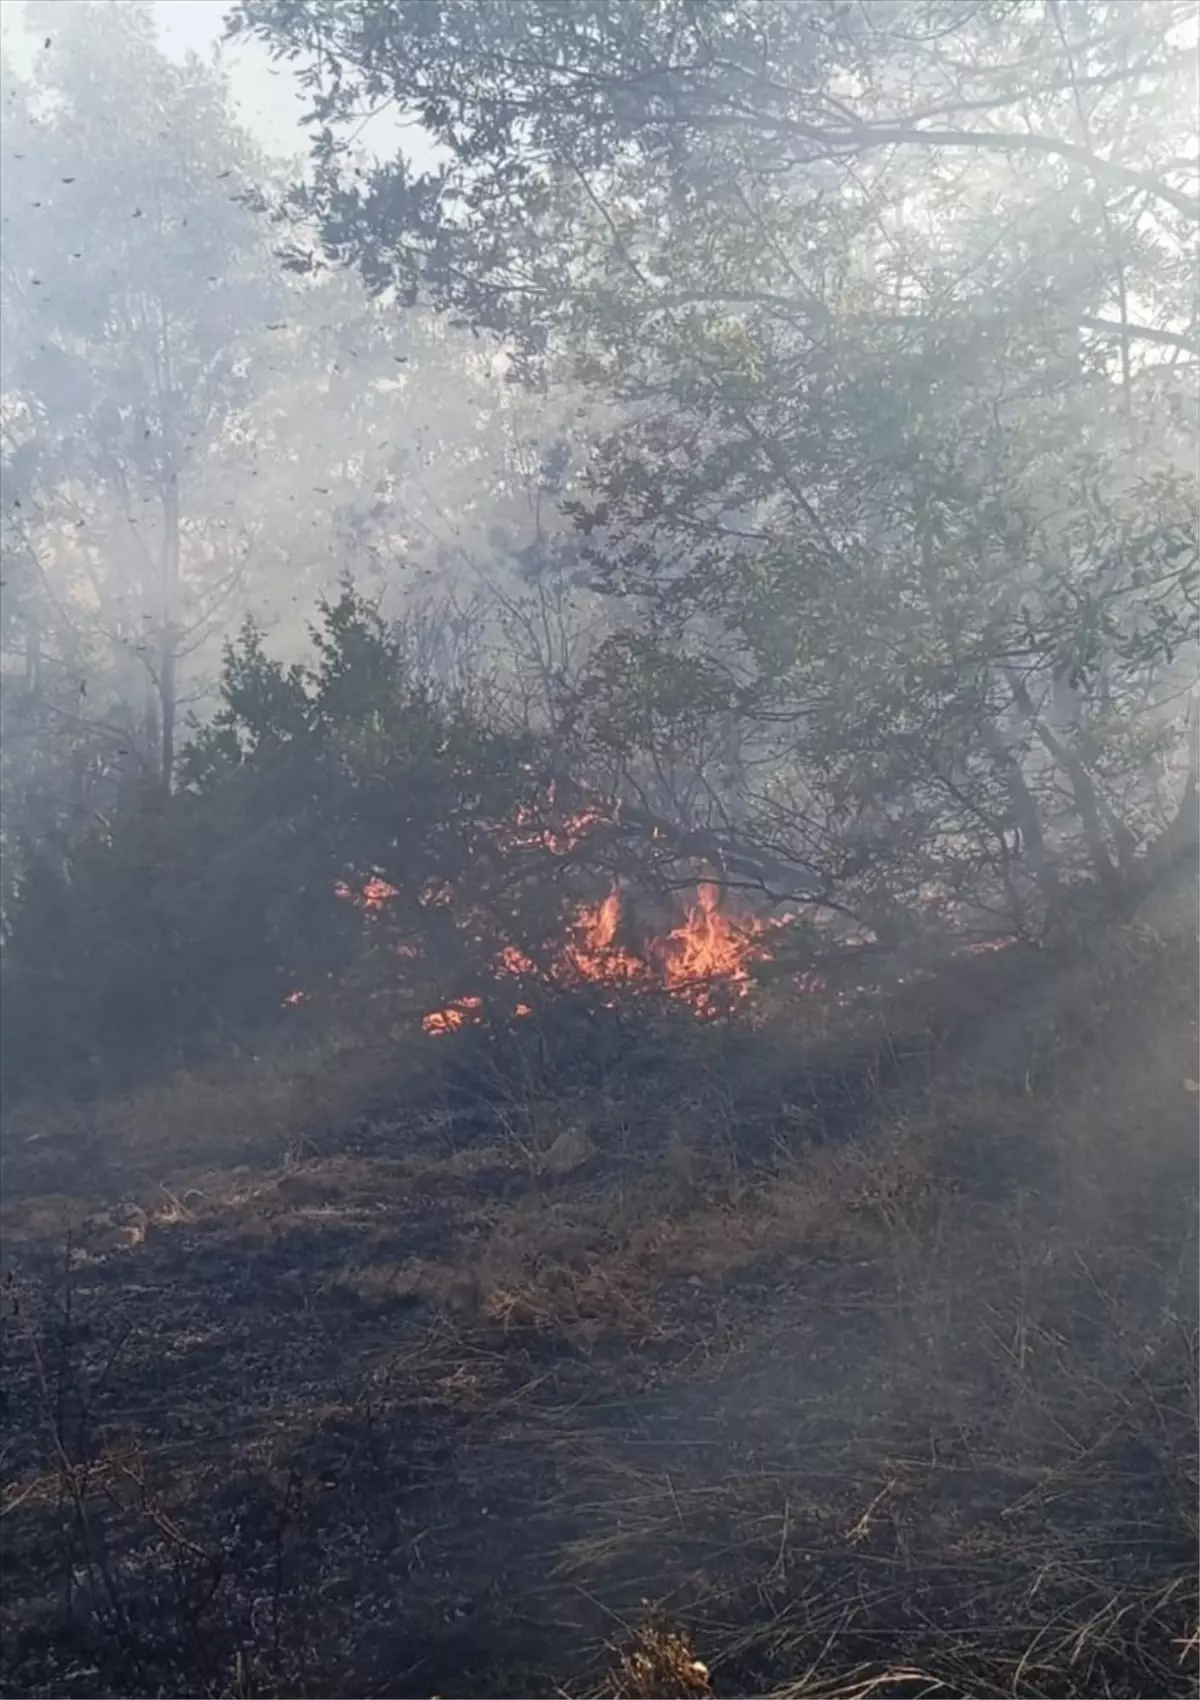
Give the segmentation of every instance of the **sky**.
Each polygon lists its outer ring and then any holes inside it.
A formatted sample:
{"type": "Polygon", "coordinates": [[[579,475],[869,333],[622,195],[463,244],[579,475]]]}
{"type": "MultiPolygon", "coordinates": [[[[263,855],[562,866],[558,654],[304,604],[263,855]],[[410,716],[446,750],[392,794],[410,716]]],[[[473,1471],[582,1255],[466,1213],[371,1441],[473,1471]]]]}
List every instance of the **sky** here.
{"type": "MultiPolygon", "coordinates": [[[[254,139],[270,154],[295,157],[305,152],[305,139],[297,121],[307,102],[289,65],[274,63],[264,46],[248,38],[224,45],[221,40],[229,0],[153,0],[152,6],[164,50],[181,60],[190,50],[207,59],[217,52],[226,69],[236,110],[254,139]]],[[[23,57],[22,0],[0,0],[0,38],[19,64],[23,57]]],[[[391,152],[400,139],[399,127],[377,119],[358,140],[366,152],[391,152]]],[[[405,152],[419,159],[426,153],[410,130],[405,132],[405,152]]],[[[58,0],[64,14],[80,0],[58,0]]]]}
{"type": "Polygon", "coordinates": [[[217,48],[225,64],[239,116],[257,141],[272,154],[290,155],[302,150],[303,140],[297,120],[304,107],[304,97],[289,66],[273,64],[264,46],[250,39],[219,46],[228,5],[225,0],[153,0],[162,45],[173,56],[182,57],[191,50],[208,59],[217,48]]]}

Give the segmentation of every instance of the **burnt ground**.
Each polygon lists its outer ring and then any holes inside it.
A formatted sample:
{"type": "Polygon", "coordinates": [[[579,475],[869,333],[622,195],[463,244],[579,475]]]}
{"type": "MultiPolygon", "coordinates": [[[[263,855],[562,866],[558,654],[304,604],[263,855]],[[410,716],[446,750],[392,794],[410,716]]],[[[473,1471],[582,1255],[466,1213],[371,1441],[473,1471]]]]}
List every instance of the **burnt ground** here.
{"type": "Polygon", "coordinates": [[[273,1152],[164,1139],[158,1170],[111,1153],[91,1177],[62,1149],[7,1168],[3,1313],[3,1692],[11,1694],[524,1694],[642,1692],[1186,1694],[1196,1687],[1195,1101],[1187,1089],[1193,1005],[1171,987],[1168,1009],[1121,1014],[1083,1073],[1016,1097],[991,1076],[927,1069],[923,1088],[873,1083],[828,1139],[815,1137],[812,1113],[780,1091],[772,1134],[738,1144],[737,1102],[697,1099],[692,1067],[635,1089],[458,1111],[414,1097],[273,1152]],[[708,1669],[614,1667],[615,1647],[654,1646],[659,1629],[708,1669]]]}

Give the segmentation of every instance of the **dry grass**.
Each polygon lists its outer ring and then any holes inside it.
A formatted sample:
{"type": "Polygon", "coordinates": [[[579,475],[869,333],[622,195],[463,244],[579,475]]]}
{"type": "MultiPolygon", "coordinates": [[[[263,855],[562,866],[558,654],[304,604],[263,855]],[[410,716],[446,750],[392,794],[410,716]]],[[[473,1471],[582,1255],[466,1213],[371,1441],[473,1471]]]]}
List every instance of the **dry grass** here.
{"type": "Polygon", "coordinates": [[[707,1665],[698,1659],[685,1636],[669,1629],[644,1625],[634,1633],[627,1646],[619,1650],[614,1668],[601,1693],[622,1700],[683,1700],[712,1693],[707,1665]]]}
{"type": "MultiPolygon", "coordinates": [[[[118,1103],[24,1119],[5,1133],[16,1189],[5,1199],[8,1417],[0,1527],[18,1584],[5,1606],[11,1693],[454,1693],[769,1694],[796,1700],[970,1694],[1069,1696],[1196,1691],[1196,973],[1194,920],[1120,935],[1100,961],[1070,966],[942,1052],[932,1036],[915,1075],[886,1077],[899,1026],[866,1034],[867,1094],[829,1123],[807,1087],[847,1073],[844,1033],[837,1062],[789,1050],[784,1000],[750,1041],[714,1034],[648,1085],[614,1067],[569,1097],[524,1056],[499,1060],[474,1104],[446,1091],[448,1047],[410,1056],[346,1043],[176,1077],[118,1103]]],[[[920,1047],[912,1009],[902,1045],[920,1047]]]]}
{"type": "Polygon", "coordinates": [[[4,1190],[7,1198],[43,1191],[46,1181],[75,1177],[82,1191],[93,1197],[108,1182],[158,1182],[165,1171],[189,1176],[244,1163],[269,1169],[292,1153],[302,1153],[308,1141],[354,1119],[395,1089],[398,1078],[419,1079],[429,1051],[392,1041],[367,1043],[353,1034],[334,1034],[302,1046],[265,1043],[258,1053],[242,1053],[198,1068],[178,1070],[123,1095],[80,1105],[59,1100],[22,1102],[6,1119],[3,1130],[4,1190]]]}

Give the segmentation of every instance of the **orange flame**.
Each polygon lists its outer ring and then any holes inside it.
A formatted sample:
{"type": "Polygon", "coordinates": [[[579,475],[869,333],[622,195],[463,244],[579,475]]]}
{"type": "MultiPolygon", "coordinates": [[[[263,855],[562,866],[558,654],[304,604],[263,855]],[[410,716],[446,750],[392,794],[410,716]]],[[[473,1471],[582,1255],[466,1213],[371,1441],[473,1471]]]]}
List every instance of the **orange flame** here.
{"type": "MultiPolygon", "coordinates": [[[[717,887],[705,883],[681,924],[639,951],[619,942],[621,911],[617,888],[599,902],[580,906],[566,928],[566,936],[549,965],[542,967],[514,944],[503,945],[492,966],[498,979],[539,979],[555,986],[592,985],[666,993],[688,1003],[697,1015],[711,1015],[750,994],[750,963],[770,954],[765,936],[779,924],[722,914],[717,887]]],[[[608,815],[595,807],[552,829],[518,817],[517,831],[531,830],[530,841],[565,851],[608,815]]],[[[400,893],[377,873],[354,886],[339,880],[334,894],[374,921],[400,893]]],[[[422,1017],[426,1034],[446,1034],[483,1021],[483,999],[465,995],[422,1017]]],[[[489,923],[485,910],[469,910],[456,917],[466,934],[481,943],[489,923]]],[[[431,887],[422,894],[422,906],[450,901],[449,887],[431,887]]],[[[399,957],[421,957],[420,945],[400,941],[393,947],[399,957]]],[[[297,987],[283,999],[290,1007],[308,1000],[308,994],[297,987]]],[[[513,1015],[526,1018],[532,1011],[524,1000],[513,1007],[513,1015]]]]}
{"type": "MultiPolygon", "coordinates": [[[[723,912],[718,886],[702,883],[681,924],[637,950],[619,940],[622,917],[621,894],[615,887],[601,902],[579,906],[567,924],[565,937],[547,966],[541,966],[515,944],[504,944],[492,961],[497,981],[538,981],[563,989],[586,984],[637,994],[659,992],[683,1002],[700,1018],[711,1019],[748,999],[753,992],[752,964],[771,958],[771,936],[793,918],[766,920],[723,912]]],[[[484,998],[469,994],[423,1016],[422,1029],[431,1036],[449,1033],[486,1021],[484,998]]],[[[357,890],[340,881],[334,894],[356,906],[373,922],[399,891],[377,875],[369,876],[357,890]]],[[[459,911],[456,918],[467,936],[481,943],[489,924],[486,910],[459,911]]],[[[1012,936],[961,944],[956,955],[979,955],[1007,949],[1017,942],[1012,936]]],[[[796,990],[815,995],[829,992],[823,977],[810,972],[792,977],[796,990]]],[[[451,902],[454,892],[446,885],[428,887],[419,897],[423,907],[451,902]]],[[[843,1004],[864,993],[882,994],[883,986],[859,985],[856,990],[837,994],[836,1001],[843,1004]]],[[[413,959],[423,955],[419,944],[401,941],[392,946],[399,957],[413,959]]],[[[287,993],[283,1004],[293,1007],[309,1001],[310,994],[298,988],[287,993]]],[[[512,1017],[530,1017],[532,1005],[520,1000],[509,1005],[512,1017]]],[[[577,818],[569,827],[606,818],[597,809],[577,818]]]]}
{"type": "Polygon", "coordinates": [[[770,925],[750,918],[734,919],[721,912],[717,887],[703,883],[698,889],[698,902],[689,912],[684,925],[672,931],[666,943],[665,980],[667,988],[686,994],[703,983],[708,987],[719,981],[723,989],[740,999],[750,992],[749,963],[771,955],[765,939],[770,925]]]}
{"type": "MultiPolygon", "coordinates": [[[[512,820],[501,829],[499,835],[501,844],[508,849],[544,849],[555,855],[566,856],[583,842],[594,827],[612,820],[611,812],[599,804],[589,805],[575,814],[557,820],[544,818],[538,811],[526,806],[518,808],[512,820]]],[[[547,790],[547,805],[552,814],[556,807],[556,784],[552,781],[547,790]]]]}
{"type": "Polygon", "coordinates": [[[444,1009],[427,1014],[422,1021],[422,1030],[429,1034],[439,1034],[457,1030],[469,1025],[478,1025],[482,1020],[483,1000],[476,996],[468,996],[456,1000],[444,1009]]]}
{"type": "MultiPolygon", "coordinates": [[[[564,938],[549,963],[540,965],[515,944],[504,944],[492,961],[497,981],[539,981],[562,989],[587,984],[638,994],[659,992],[685,1003],[699,1018],[711,1018],[743,1002],[753,992],[752,965],[771,956],[771,935],[793,918],[765,920],[725,913],[717,885],[702,883],[682,922],[664,935],[637,948],[619,939],[623,907],[616,887],[600,902],[579,906],[567,924],[564,938]]],[[[593,827],[614,818],[610,809],[595,805],[553,824],[524,808],[504,830],[504,841],[512,847],[542,847],[562,855],[575,848],[593,827]]],[[[377,921],[399,890],[376,873],[354,887],[342,880],[333,888],[337,897],[356,906],[371,923],[377,921]]],[[[465,995],[422,1017],[424,1032],[443,1035],[485,1021],[484,999],[465,995]]],[[[484,909],[463,910],[455,906],[456,919],[465,936],[480,944],[490,929],[490,918],[484,909]]],[[[421,908],[440,907],[454,902],[453,886],[434,880],[417,895],[421,908]]],[[[1006,949],[1016,942],[1012,936],[960,945],[957,954],[982,954],[1006,949]]],[[[796,975],[795,988],[814,995],[829,990],[820,975],[796,975]]],[[[423,953],[419,943],[401,941],[391,944],[398,957],[418,960],[423,953]]],[[[296,987],[282,1001],[291,1008],[308,1001],[311,994],[296,987]]],[[[528,1001],[510,1003],[511,1015],[526,1018],[533,1012],[528,1001]]],[[[883,991],[880,987],[859,986],[858,993],[883,991]]],[[[556,799],[551,786],[547,801],[552,812],[556,799]]],[[[932,904],[937,894],[925,894],[932,904]]]]}
{"type": "Polygon", "coordinates": [[[651,973],[648,962],[615,943],[621,917],[620,896],[615,889],[600,904],[582,907],[571,926],[571,936],[556,962],[553,977],[557,980],[620,984],[647,979],[651,973]]]}
{"type": "MultiPolygon", "coordinates": [[[[615,888],[603,901],[579,908],[568,926],[568,936],[542,978],[559,987],[587,984],[647,992],[660,991],[687,1003],[698,1016],[709,1018],[749,996],[752,986],[749,965],[770,955],[768,935],[783,923],[732,917],[721,911],[717,887],[708,884],[700,886],[697,899],[680,925],[639,953],[618,941],[622,913],[620,893],[615,888]]],[[[481,999],[461,999],[424,1018],[423,1027],[427,1033],[445,1033],[482,1020],[481,999]]],[[[493,962],[498,977],[538,977],[537,965],[514,945],[506,945],[493,962]]],[[[521,1002],[512,1012],[520,1017],[531,1013],[529,1005],[521,1002]]]]}

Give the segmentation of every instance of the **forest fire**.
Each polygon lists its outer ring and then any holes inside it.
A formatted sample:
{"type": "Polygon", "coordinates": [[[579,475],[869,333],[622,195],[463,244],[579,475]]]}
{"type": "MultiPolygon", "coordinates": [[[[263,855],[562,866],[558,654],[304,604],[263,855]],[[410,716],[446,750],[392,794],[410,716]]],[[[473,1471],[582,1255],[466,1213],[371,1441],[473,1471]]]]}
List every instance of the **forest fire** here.
{"type": "MultiPolygon", "coordinates": [[[[668,932],[644,942],[622,937],[622,895],[615,886],[604,899],[580,905],[566,922],[560,944],[538,963],[514,943],[504,944],[491,963],[498,986],[539,983],[553,988],[611,987],[616,995],[661,993],[685,1004],[699,1017],[710,1018],[741,1003],[751,993],[751,965],[770,956],[768,936],[782,924],[724,912],[716,885],[701,883],[681,922],[668,932]]],[[[507,851],[540,850],[565,858],[580,847],[596,827],[614,820],[613,808],[591,803],[569,816],[559,810],[553,782],[545,799],[545,811],[522,807],[496,834],[507,851]]],[[[379,922],[400,892],[377,872],[354,885],[339,880],[334,895],[357,908],[371,922],[379,922]]],[[[423,1031],[440,1036],[486,1021],[484,999],[467,994],[422,1017],[423,1031]]],[[[443,888],[422,897],[421,906],[452,901],[453,891],[443,888]]],[[[527,1001],[517,1001],[510,1012],[518,1018],[533,1013],[527,1001]]],[[[393,947],[401,957],[422,954],[412,943],[393,947]]],[[[290,1006],[307,1000],[305,993],[294,991],[283,1001],[290,1006]]],[[[479,915],[481,941],[487,918],[479,915]]]]}
{"type": "MultiPolygon", "coordinates": [[[[752,966],[773,957],[772,939],[793,917],[770,919],[723,910],[718,886],[702,881],[680,924],[648,940],[622,936],[623,909],[621,891],[615,887],[601,900],[578,905],[566,921],[560,941],[538,960],[510,941],[499,948],[490,964],[498,998],[503,1005],[505,985],[512,991],[507,1013],[513,1018],[528,1018],[534,1010],[526,999],[531,985],[562,991],[587,988],[612,989],[605,1006],[615,1008],[621,998],[659,994],[685,1005],[699,1019],[713,1019],[744,1004],[753,992],[752,966]]],[[[436,1037],[487,1023],[486,998],[471,994],[457,997],[421,1017],[422,1031],[436,1037]]],[[[338,882],[334,895],[358,908],[371,924],[379,924],[399,890],[375,873],[356,886],[338,882]]],[[[473,909],[456,917],[463,934],[481,945],[488,927],[485,913],[473,909]]],[[[956,956],[981,955],[1006,949],[1017,941],[1008,937],[959,944],[956,956]]],[[[835,994],[835,1001],[846,1004],[856,996],[881,994],[883,986],[862,984],[835,994]]],[[[829,989],[819,975],[794,975],[796,989],[818,993],[829,989]]],[[[390,944],[397,958],[420,959],[423,949],[411,940],[390,944]]],[[[450,888],[439,887],[422,897],[422,908],[451,901],[450,888]]],[[[289,1008],[309,1002],[309,993],[295,988],[282,1001],[289,1008]]],[[[530,834],[551,830],[526,822],[530,834]]],[[[585,832],[591,817],[578,823],[585,832]]]]}
{"type": "MultiPolygon", "coordinates": [[[[581,907],[568,925],[566,937],[544,973],[518,948],[506,945],[493,964],[499,977],[540,977],[545,983],[564,989],[589,985],[643,993],[660,992],[686,1003],[698,1017],[711,1018],[746,998],[751,990],[750,965],[771,955],[766,936],[773,930],[771,923],[729,916],[720,909],[717,887],[703,883],[682,924],[638,951],[620,942],[621,898],[616,888],[600,902],[581,907]]],[[[484,1021],[482,999],[469,996],[426,1015],[421,1025],[428,1034],[442,1034],[484,1021]]],[[[512,1012],[519,1017],[532,1013],[523,1001],[512,1012]]]]}
{"type": "MultiPolygon", "coordinates": [[[[561,942],[541,964],[513,943],[505,944],[493,958],[492,969],[499,985],[540,983],[552,988],[612,987],[614,1006],[618,995],[662,993],[687,1005],[700,1018],[712,1018],[744,1001],[752,991],[751,965],[772,955],[768,937],[785,923],[729,914],[722,910],[718,887],[702,882],[680,925],[638,946],[619,938],[623,916],[621,893],[615,888],[600,901],[580,905],[567,921],[561,942]]],[[[465,995],[423,1015],[422,1028],[429,1035],[442,1035],[485,1022],[485,1003],[479,995],[465,995]]],[[[355,906],[372,922],[378,922],[399,890],[376,874],[354,887],[342,880],[334,887],[336,897],[355,906]]],[[[297,987],[282,999],[287,1008],[307,1003],[310,995],[297,987]]],[[[398,957],[420,957],[419,946],[403,942],[392,947],[398,957]]],[[[509,1011],[516,1019],[532,1015],[532,1005],[520,998],[509,1011]]]]}
{"type": "MultiPolygon", "coordinates": [[[[594,828],[610,822],[613,817],[609,809],[599,804],[589,804],[575,814],[556,820],[545,819],[538,811],[522,806],[498,834],[499,842],[508,850],[541,849],[557,856],[566,856],[583,844],[594,828]]],[[[553,814],[557,805],[557,786],[552,780],[547,788],[546,805],[548,813],[553,814]]]]}

